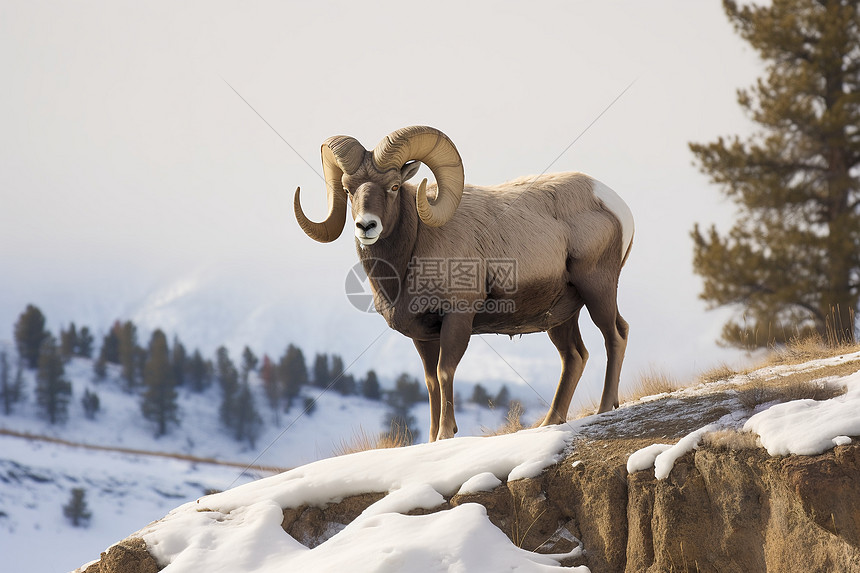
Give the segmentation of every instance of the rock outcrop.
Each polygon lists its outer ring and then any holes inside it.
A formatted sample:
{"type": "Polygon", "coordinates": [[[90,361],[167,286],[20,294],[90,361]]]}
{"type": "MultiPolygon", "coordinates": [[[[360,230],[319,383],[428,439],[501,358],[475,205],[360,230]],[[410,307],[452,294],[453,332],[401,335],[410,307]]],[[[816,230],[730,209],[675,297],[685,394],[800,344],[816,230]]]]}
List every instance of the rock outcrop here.
{"type": "MultiPolygon", "coordinates": [[[[797,571],[809,572],[860,571],[860,445],[840,446],[821,455],[772,458],[761,448],[732,449],[706,446],[679,458],[668,478],[658,481],[650,470],[627,475],[623,453],[616,448],[608,455],[599,455],[611,447],[598,441],[579,443],[571,455],[536,478],[506,482],[489,492],[453,496],[435,512],[465,503],[478,503],[486,507],[491,520],[520,547],[547,553],[567,552],[580,542],[585,552],[564,565],[587,565],[593,573],[626,571],[631,572],[692,571],[706,572],[797,571]]],[[[284,509],[283,528],[309,548],[325,541],[384,495],[380,492],[351,497],[323,508],[305,507],[284,509]]],[[[159,569],[139,539],[128,539],[103,552],[101,560],[80,571],[87,573],[152,573],[159,569]]]]}

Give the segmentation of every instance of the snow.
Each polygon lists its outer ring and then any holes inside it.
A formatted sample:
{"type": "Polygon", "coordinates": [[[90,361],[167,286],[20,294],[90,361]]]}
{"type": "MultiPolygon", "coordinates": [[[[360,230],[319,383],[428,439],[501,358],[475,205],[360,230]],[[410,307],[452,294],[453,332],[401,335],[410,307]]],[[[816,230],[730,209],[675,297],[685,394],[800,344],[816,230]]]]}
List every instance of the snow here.
{"type": "MultiPolygon", "coordinates": [[[[258,375],[251,372],[249,380],[257,409],[264,421],[254,448],[232,439],[220,424],[218,412],[222,396],[216,382],[200,395],[182,387],[178,388],[179,426],[171,427],[169,434],[156,439],[153,426],[142,417],[139,395],[123,391],[119,366],[109,365],[107,380],[94,381],[92,360],[75,358],[66,365],[66,377],[72,382],[73,392],[67,423],[52,426],[45,421],[36,407],[34,397],[34,372],[25,371],[26,402],[18,405],[11,416],[0,415],[0,428],[28,434],[47,436],[73,442],[103,446],[192,455],[196,457],[283,468],[293,467],[329,456],[355,433],[376,434],[389,430],[384,424],[388,407],[384,401],[374,401],[355,396],[342,396],[332,389],[326,392],[316,387],[305,387],[289,412],[274,413],[269,406],[258,375]],[[93,421],[86,418],[80,401],[85,391],[97,393],[102,407],[93,421]],[[304,413],[303,401],[305,397],[316,399],[316,407],[311,413],[304,413]]],[[[501,426],[506,413],[502,409],[490,410],[464,400],[456,414],[461,435],[482,435],[485,429],[501,426]]],[[[417,441],[426,441],[429,423],[428,406],[421,400],[410,412],[416,422],[417,441]]]]}
{"type": "Polygon", "coordinates": [[[665,451],[674,447],[670,444],[658,444],[650,445],[635,452],[629,456],[627,463],[627,470],[628,474],[648,469],[654,467],[656,458],[665,451]]]}
{"type": "Polygon", "coordinates": [[[720,424],[710,424],[685,436],[674,445],[657,455],[654,461],[655,475],[656,479],[665,479],[670,473],[676,461],[681,457],[694,449],[697,449],[703,435],[709,432],[714,431],[720,428],[720,424]]]}
{"type": "Polygon", "coordinates": [[[794,454],[803,455],[811,455],[820,454],[836,445],[844,445],[847,436],[860,436],[860,372],[833,382],[847,386],[847,392],[843,395],[825,401],[799,400],[775,405],[752,416],[744,425],[744,429],[758,434],[762,445],[773,456],[794,454]]]}
{"type": "Polygon", "coordinates": [[[215,570],[271,572],[286,570],[416,571],[570,571],[559,566],[559,560],[577,554],[579,547],[569,554],[550,556],[537,554],[517,548],[488,518],[484,507],[471,503],[424,516],[407,516],[402,513],[418,508],[429,509],[440,506],[445,496],[517,477],[531,477],[559,460],[575,433],[568,428],[555,426],[486,438],[460,438],[390,450],[373,450],[321,461],[180,506],[166,517],[139,532],[152,553],[169,573],[215,570]],[[386,492],[386,497],[368,507],[358,518],[314,549],[308,549],[285,533],[281,526],[283,508],[326,504],[365,492],[386,492]]]}
{"type": "Polygon", "coordinates": [[[208,490],[220,488],[234,480],[245,483],[262,475],[243,473],[239,468],[171,459],[74,448],[57,444],[0,436],[0,550],[3,571],[67,571],[94,559],[107,547],[138,529],[141,525],[159,518],[179,503],[197,498],[208,490]],[[88,528],[72,528],[63,515],[62,506],[69,502],[71,488],[85,488],[85,500],[92,515],[88,528]]]}
{"type": "MultiPolygon", "coordinates": [[[[628,457],[627,468],[628,473],[654,468],[656,479],[666,479],[678,458],[698,447],[704,434],[729,428],[756,433],[761,444],[771,456],[788,455],[818,455],[836,446],[851,444],[853,436],[860,436],[860,371],[844,377],[821,379],[834,386],[844,386],[847,390],[844,395],[822,401],[808,399],[760,406],[754,414],[747,418],[741,409],[734,410],[716,422],[698,429],[683,437],[674,445],[652,444],[635,452],[628,457]]],[[[860,359],[860,352],[816,360],[801,364],[766,367],[745,376],[736,376],[729,379],[680,390],[671,394],[679,396],[703,396],[719,388],[724,388],[748,382],[749,378],[783,376],[798,372],[812,372],[822,368],[860,359]]],[[[653,401],[654,397],[644,397],[639,403],[653,401]]]]}
{"type": "Polygon", "coordinates": [[[466,481],[460,488],[457,493],[460,495],[491,491],[497,487],[502,483],[500,479],[490,472],[484,472],[474,476],[466,481]]]}

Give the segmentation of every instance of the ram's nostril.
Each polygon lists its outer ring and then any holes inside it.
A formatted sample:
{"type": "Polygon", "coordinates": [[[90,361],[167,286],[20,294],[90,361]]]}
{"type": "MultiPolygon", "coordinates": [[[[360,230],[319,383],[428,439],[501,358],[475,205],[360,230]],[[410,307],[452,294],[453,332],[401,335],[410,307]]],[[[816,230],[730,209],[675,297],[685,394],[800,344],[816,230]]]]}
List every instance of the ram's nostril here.
{"type": "Polygon", "coordinates": [[[375,220],[371,220],[365,224],[360,223],[362,222],[356,221],[356,226],[360,229],[364,231],[367,231],[372,229],[376,227],[377,226],[377,222],[375,220]]]}

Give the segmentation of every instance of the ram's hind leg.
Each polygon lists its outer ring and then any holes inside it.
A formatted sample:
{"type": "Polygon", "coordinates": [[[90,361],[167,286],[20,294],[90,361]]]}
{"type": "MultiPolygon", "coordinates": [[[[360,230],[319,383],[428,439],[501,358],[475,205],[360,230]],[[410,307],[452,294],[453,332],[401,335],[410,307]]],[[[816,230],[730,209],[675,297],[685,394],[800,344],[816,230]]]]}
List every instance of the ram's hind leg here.
{"type": "Polygon", "coordinates": [[[565,423],[570,403],[576,387],[582,375],[588,355],[581,336],[578,324],[580,311],[577,311],[574,316],[564,323],[548,330],[549,337],[558,350],[562,361],[562,368],[560,380],[551,406],[542,424],[542,426],[565,423]]]}
{"type": "Polygon", "coordinates": [[[581,287],[580,291],[583,295],[586,306],[593,321],[600,330],[604,338],[607,356],[607,365],[603,391],[598,413],[606,412],[618,407],[619,403],[618,390],[621,370],[626,350],[629,328],[628,324],[618,312],[617,303],[617,281],[610,286],[590,291],[581,287]]]}
{"type": "Polygon", "coordinates": [[[441,405],[440,388],[437,373],[440,349],[440,340],[423,341],[412,340],[422,360],[425,374],[425,380],[428,391],[430,410],[429,442],[435,441],[438,433],[441,413],[441,405]]]}

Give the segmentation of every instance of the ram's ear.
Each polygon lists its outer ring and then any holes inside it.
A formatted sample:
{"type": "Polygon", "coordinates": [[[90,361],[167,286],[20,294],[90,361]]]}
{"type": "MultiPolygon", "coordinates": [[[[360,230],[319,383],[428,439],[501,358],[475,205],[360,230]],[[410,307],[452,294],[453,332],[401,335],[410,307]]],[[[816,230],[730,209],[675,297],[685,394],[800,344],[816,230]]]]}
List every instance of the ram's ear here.
{"type": "Polygon", "coordinates": [[[421,161],[412,161],[407,163],[402,167],[401,172],[401,181],[405,182],[413,177],[417,172],[421,166],[421,161]]]}

